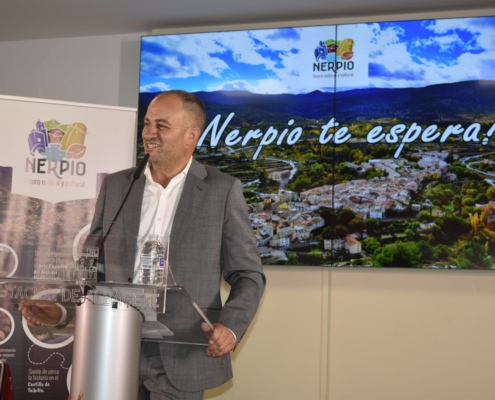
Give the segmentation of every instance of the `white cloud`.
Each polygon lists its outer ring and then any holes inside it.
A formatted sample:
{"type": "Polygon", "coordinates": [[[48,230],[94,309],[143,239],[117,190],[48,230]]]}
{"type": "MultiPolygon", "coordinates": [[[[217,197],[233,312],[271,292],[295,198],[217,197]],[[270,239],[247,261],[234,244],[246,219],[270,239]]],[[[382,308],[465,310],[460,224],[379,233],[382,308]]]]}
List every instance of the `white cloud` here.
{"type": "Polygon", "coordinates": [[[261,94],[271,94],[288,93],[292,92],[296,93],[296,91],[288,90],[286,83],[283,82],[277,79],[264,79],[254,82],[248,82],[244,80],[236,80],[224,82],[217,86],[211,86],[206,89],[208,91],[214,91],[225,90],[229,91],[236,90],[241,90],[248,91],[252,93],[261,94]]]}
{"type": "Polygon", "coordinates": [[[433,20],[430,24],[426,24],[425,27],[430,30],[437,34],[443,34],[451,31],[460,30],[458,29],[464,30],[471,31],[470,26],[470,19],[458,18],[454,19],[441,19],[433,20]]]}
{"type": "Polygon", "coordinates": [[[400,36],[404,33],[404,29],[399,26],[389,26],[384,29],[382,29],[378,23],[368,25],[371,32],[371,43],[375,44],[377,48],[381,48],[387,46],[401,42],[400,36]]]}
{"type": "Polygon", "coordinates": [[[391,74],[391,76],[370,77],[369,79],[371,86],[382,87],[408,87],[422,84],[418,82],[411,81],[415,76],[419,81],[422,74],[422,69],[412,58],[408,50],[405,42],[402,42],[401,36],[404,32],[403,28],[396,26],[388,26],[384,29],[380,28],[379,24],[373,24],[369,26],[372,35],[370,51],[371,56],[369,61],[378,64],[391,74]],[[397,74],[397,77],[392,76],[397,74]]]}
{"type": "Polygon", "coordinates": [[[230,81],[222,82],[220,85],[216,86],[211,86],[206,88],[207,91],[217,91],[224,90],[228,91],[237,90],[248,91],[254,93],[258,93],[256,87],[252,85],[248,82],[244,80],[232,80],[234,81],[230,81]]]}
{"type": "Polygon", "coordinates": [[[450,34],[448,35],[435,37],[433,36],[427,39],[428,40],[419,41],[415,43],[416,47],[433,46],[439,46],[441,52],[446,52],[452,49],[455,45],[464,46],[465,48],[465,45],[461,39],[457,34],[450,34]]]}
{"type": "Polygon", "coordinates": [[[278,79],[265,79],[258,82],[258,89],[257,93],[264,94],[292,93],[297,92],[297,90],[291,90],[290,86],[287,86],[287,83],[282,81],[278,79]]]}
{"type": "Polygon", "coordinates": [[[170,87],[166,84],[162,82],[158,82],[150,84],[149,84],[142,86],[140,86],[140,93],[144,93],[149,92],[151,93],[156,92],[161,92],[170,90],[170,87]]]}
{"type": "Polygon", "coordinates": [[[214,42],[214,34],[190,34],[188,35],[158,36],[146,38],[146,41],[162,46],[167,51],[162,54],[157,54],[145,53],[142,62],[142,69],[145,73],[165,78],[184,78],[196,76],[203,72],[215,77],[219,78],[221,73],[230,67],[224,61],[217,57],[212,57],[211,53],[221,53],[226,50],[214,42]]]}
{"type": "Polygon", "coordinates": [[[256,30],[251,32],[251,36],[256,39],[262,42],[272,50],[281,51],[287,51],[293,48],[298,48],[301,40],[301,33],[304,31],[300,28],[294,28],[294,31],[300,36],[297,39],[292,37],[290,38],[277,36],[277,38],[273,39],[273,35],[277,29],[263,30],[256,30]]]}
{"type": "MultiPolygon", "coordinates": [[[[476,55],[468,53],[463,53],[457,60],[457,64],[450,66],[446,66],[439,69],[437,74],[440,72],[444,74],[448,77],[448,81],[460,81],[476,79],[493,79],[495,76],[495,64],[493,60],[495,60],[495,51],[491,52],[485,52],[476,55]]],[[[435,71],[434,64],[431,69],[431,73],[435,71]]],[[[439,77],[432,76],[432,78],[441,79],[440,75],[439,77]]]]}
{"type": "Polygon", "coordinates": [[[477,44],[482,48],[488,50],[495,50],[495,25],[492,21],[491,25],[482,21],[487,21],[489,17],[483,17],[479,18],[469,18],[447,19],[439,19],[430,24],[425,27],[437,34],[444,34],[448,32],[465,31],[477,37],[477,44]]]}
{"type": "Polygon", "coordinates": [[[254,40],[256,35],[253,34],[249,31],[238,31],[236,32],[231,32],[218,34],[218,41],[221,42],[222,46],[231,51],[234,59],[239,62],[251,65],[261,65],[270,70],[275,67],[275,62],[268,58],[263,57],[259,52],[261,50],[270,48],[263,42],[259,43],[254,40]]]}
{"type": "Polygon", "coordinates": [[[429,45],[438,45],[440,49],[439,54],[445,54],[454,46],[463,46],[465,51],[461,56],[450,59],[440,55],[440,61],[417,56],[413,58],[407,48],[407,43],[403,42],[400,36],[400,30],[388,28],[380,31],[378,23],[371,28],[375,37],[373,49],[373,57],[370,61],[379,64],[391,72],[391,76],[377,76],[370,78],[370,86],[383,87],[419,87],[433,84],[453,82],[476,79],[493,79],[495,72],[494,60],[495,50],[482,52],[477,55],[468,51],[473,48],[473,44],[465,44],[454,29],[465,29],[469,28],[471,33],[478,36],[478,50],[481,37],[488,38],[487,33],[495,34],[493,27],[488,26],[475,29],[472,21],[465,19],[459,20],[438,20],[436,24],[426,27],[441,36],[432,36],[425,41],[417,40],[413,41],[414,47],[421,47],[429,45]],[[414,80],[404,79],[407,71],[413,72],[414,80]]]}

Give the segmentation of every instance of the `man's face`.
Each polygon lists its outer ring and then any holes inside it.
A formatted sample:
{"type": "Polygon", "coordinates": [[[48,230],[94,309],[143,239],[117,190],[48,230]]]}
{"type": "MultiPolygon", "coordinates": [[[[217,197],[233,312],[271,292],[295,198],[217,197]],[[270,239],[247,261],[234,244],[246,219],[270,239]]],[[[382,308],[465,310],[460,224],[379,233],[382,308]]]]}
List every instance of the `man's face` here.
{"type": "Polygon", "coordinates": [[[191,156],[194,146],[189,133],[191,129],[189,125],[190,121],[187,120],[187,114],[183,108],[182,101],[178,96],[173,95],[169,95],[154,101],[149,105],[144,121],[144,126],[142,134],[145,152],[150,154],[150,162],[155,165],[159,165],[175,167],[191,156]]]}

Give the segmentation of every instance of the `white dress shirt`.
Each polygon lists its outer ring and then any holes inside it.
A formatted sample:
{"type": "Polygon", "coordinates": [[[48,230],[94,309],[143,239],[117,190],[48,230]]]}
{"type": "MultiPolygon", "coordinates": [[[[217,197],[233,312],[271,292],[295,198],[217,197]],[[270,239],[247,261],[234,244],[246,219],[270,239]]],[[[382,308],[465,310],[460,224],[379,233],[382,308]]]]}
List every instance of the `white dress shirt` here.
{"type": "Polygon", "coordinates": [[[137,241],[136,255],[134,271],[133,282],[137,283],[139,278],[140,260],[140,251],[149,234],[153,234],[157,235],[166,252],[168,251],[167,245],[175,215],[184,185],[186,176],[189,170],[192,160],[192,156],[184,170],[174,177],[170,182],[166,188],[164,188],[153,180],[148,163],[144,172],[146,178],[142,202],[139,235],[137,241]]]}

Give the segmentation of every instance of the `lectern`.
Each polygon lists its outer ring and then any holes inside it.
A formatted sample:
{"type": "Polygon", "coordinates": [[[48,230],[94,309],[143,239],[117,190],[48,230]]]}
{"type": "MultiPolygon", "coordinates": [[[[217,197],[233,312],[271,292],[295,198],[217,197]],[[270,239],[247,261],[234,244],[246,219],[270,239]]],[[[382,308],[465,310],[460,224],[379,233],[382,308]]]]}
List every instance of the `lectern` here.
{"type": "MultiPolygon", "coordinates": [[[[136,400],[138,390],[141,340],[172,343],[182,345],[208,346],[208,342],[200,327],[204,321],[213,329],[212,321],[217,321],[218,311],[201,309],[182,286],[177,284],[170,269],[165,271],[165,279],[161,285],[143,285],[126,282],[96,281],[98,269],[107,276],[118,276],[119,268],[128,270],[130,266],[121,266],[106,262],[101,255],[102,248],[94,245],[90,238],[81,238],[68,249],[51,244],[46,247],[38,245],[36,250],[26,254],[9,246],[8,251],[0,252],[0,263],[15,272],[0,280],[0,292],[9,297],[12,303],[29,307],[37,315],[42,310],[45,315],[62,314],[59,321],[50,321],[43,326],[56,338],[74,335],[73,352],[70,383],[70,400],[136,400]],[[34,267],[31,273],[19,274],[19,265],[28,258],[32,259],[34,267]],[[30,277],[15,275],[32,275],[30,277]]],[[[129,250],[121,246],[123,238],[113,238],[108,242],[118,244],[119,248],[104,247],[108,253],[129,250]]],[[[140,244],[138,237],[134,242],[140,244]]]]}

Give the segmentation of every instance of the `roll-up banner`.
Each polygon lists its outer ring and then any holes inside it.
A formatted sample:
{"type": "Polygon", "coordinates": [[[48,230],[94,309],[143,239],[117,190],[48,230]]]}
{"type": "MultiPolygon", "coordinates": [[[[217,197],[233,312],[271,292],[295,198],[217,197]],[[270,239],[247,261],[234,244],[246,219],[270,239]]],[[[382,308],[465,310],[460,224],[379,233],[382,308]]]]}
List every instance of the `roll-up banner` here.
{"type": "MultiPolygon", "coordinates": [[[[49,268],[55,250],[68,254],[89,229],[98,192],[104,177],[108,174],[134,165],[136,109],[6,96],[0,97],[0,277],[36,278],[43,281],[62,278],[56,268],[49,268]]],[[[0,360],[10,365],[15,399],[41,399],[66,398],[69,391],[73,336],[58,333],[46,326],[30,327],[18,310],[18,303],[25,298],[54,298],[60,295],[60,290],[49,285],[36,283],[31,286],[17,287],[13,284],[3,285],[0,291],[0,360]]]]}

